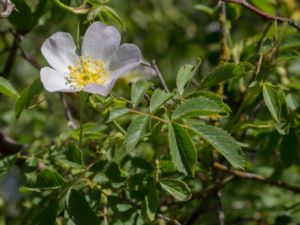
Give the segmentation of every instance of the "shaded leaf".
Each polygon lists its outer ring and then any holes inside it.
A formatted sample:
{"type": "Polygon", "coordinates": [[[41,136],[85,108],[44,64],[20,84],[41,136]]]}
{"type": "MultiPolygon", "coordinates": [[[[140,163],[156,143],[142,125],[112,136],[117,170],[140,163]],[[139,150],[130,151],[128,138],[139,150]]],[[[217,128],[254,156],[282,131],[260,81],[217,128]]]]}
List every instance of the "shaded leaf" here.
{"type": "Polygon", "coordinates": [[[114,162],[109,163],[105,168],[105,170],[104,172],[107,178],[111,180],[113,182],[117,183],[124,182],[126,179],[126,177],[123,177],[120,169],[118,164],[114,162]]]}
{"type": "Polygon", "coordinates": [[[173,164],[177,169],[179,171],[187,175],[188,174],[193,175],[193,169],[195,162],[196,164],[197,155],[196,150],[192,141],[192,140],[188,134],[185,129],[176,124],[169,123],[169,136],[168,134],[169,142],[170,152],[173,164]]]}
{"type": "Polygon", "coordinates": [[[65,154],[68,160],[76,163],[80,165],[83,165],[83,155],[81,151],[74,143],[70,143],[68,146],[67,150],[66,150],[65,154]]]}
{"type": "Polygon", "coordinates": [[[151,190],[146,194],[142,207],[142,211],[145,216],[151,221],[155,220],[156,213],[158,209],[159,205],[158,199],[155,188],[151,190]]]}
{"type": "Polygon", "coordinates": [[[42,209],[28,224],[31,225],[54,225],[56,221],[56,217],[58,208],[58,204],[57,202],[55,203],[50,205],[44,208],[43,206],[42,209]]]}
{"type": "Polygon", "coordinates": [[[187,185],[187,184],[182,181],[174,179],[169,178],[165,178],[160,180],[160,184],[162,188],[170,194],[176,199],[180,201],[186,201],[190,199],[192,195],[191,192],[191,191],[187,185]]]}
{"type": "Polygon", "coordinates": [[[285,167],[289,167],[295,163],[298,163],[299,161],[299,148],[298,139],[294,130],[292,129],[290,129],[290,133],[289,134],[284,136],[281,143],[280,148],[280,156],[283,163],[285,167]]]}
{"type": "Polygon", "coordinates": [[[66,200],[66,207],[69,215],[73,222],[77,225],[97,225],[101,224],[99,219],[90,207],[88,203],[82,195],[77,191],[73,189],[69,192],[69,193],[66,200]]]}
{"type": "Polygon", "coordinates": [[[243,169],[245,164],[245,159],[243,155],[242,156],[242,151],[240,147],[234,139],[225,131],[220,128],[208,125],[202,124],[204,125],[196,125],[192,126],[192,129],[201,137],[211,145],[221,154],[226,158],[233,167],[243,169]]]}

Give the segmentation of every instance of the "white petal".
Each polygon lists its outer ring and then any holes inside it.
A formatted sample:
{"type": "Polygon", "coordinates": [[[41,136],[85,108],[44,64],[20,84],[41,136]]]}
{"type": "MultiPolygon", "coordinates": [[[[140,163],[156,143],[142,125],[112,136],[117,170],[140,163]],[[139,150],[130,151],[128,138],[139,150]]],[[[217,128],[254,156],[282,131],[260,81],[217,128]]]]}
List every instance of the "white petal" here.
{"type": "Polygon", "coordinates": [[[100,22],[95,22],[89,26],[84,36],[82,46],[82,56],[89,56],[93,59],[107,61],[109,57],[113,55],[113,54],[118,48],[120,44],[121,37],[119,31],[114,27],[105,25],[100,22]]]}
{"type": "Polygon", "coordinates": [[[141,53],[139,49],[136,45],[132,44],[124,44],[120,46],[118,50],[113,56],[109,62],[107,70],[110,71],[110,76],[111,76],[115,79],[116,79],[123,75],[127,72],[134,68],[141,63],[142,59],[142,57],[141,53]]]}
{"type": "Polygon", "coordinates": [[[63,74],[49,67],[45,67],[41,69],[40,74],[41,80],[45,89],[50,92],[75,92],[79,90],[71,89],[69,85],[66,84],[66,81],[63,74]]]}
{"type": "Polygon", "coordinates": [[[102,86],[95,84],[91,83],[85,86],[83,90],[84,91],[95,94],[98,94],[103,96],[107,96],[110,92],[112,89],[114,85],[116,80],[111,80],[106,83],[106,84],[102,86]]]}
{"type": "Polygon", "coordinates": [[[53,68],[62,73],[64,73],[68,72],[68,66],[71,65],[75,64],[78,58],[77,54],[76,53],[76,47],[72,37],[69,33],[59,32],[57,32],[47,39],[43,44],[41,48],[42,53],[48,62],[53,68]]]}

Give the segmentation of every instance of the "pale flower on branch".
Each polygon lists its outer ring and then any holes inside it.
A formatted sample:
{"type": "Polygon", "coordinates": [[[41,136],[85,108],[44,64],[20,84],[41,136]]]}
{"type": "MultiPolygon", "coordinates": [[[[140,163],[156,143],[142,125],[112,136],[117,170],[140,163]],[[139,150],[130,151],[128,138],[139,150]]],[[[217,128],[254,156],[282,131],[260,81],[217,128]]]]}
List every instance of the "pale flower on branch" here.
{"type": "Polygon", "coordinates": [[[82,91],[107,96],[110,92],[116,80],[137,66],[142,62],[142,56],[140,50],[136,45],[127,43],[120,45],[121,36],[118,30],[112,26],[107,26],[100,22],[95,22],[88,27],[83,39],[81,51],[81,56],[78,55],[76,47],[72,37],[69,33],[59,32],[55,33],[44,42],[41,48],[42,53],[49,64],[53,68],[47,67],[42,68],[40,72],[41,80],[46,90],[53,92],[77,92],[82,91]]]}

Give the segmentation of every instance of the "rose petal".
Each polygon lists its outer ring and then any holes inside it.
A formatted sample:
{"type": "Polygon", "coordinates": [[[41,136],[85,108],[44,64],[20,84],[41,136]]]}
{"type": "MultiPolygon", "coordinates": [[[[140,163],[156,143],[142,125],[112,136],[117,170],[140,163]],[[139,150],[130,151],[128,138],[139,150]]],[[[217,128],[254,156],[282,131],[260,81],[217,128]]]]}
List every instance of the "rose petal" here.
{"type": "Polygon", "coordinates": [[[111,80],[106,83],[106,84],[102,86],[95,84],[91,83],[85,86],[83,90],[84,91],[94,94],[98,94],[103,96],[107,96],[110,92],[112,89],[114,85],[116,80],[111,80]]]}
{"type": "Polygon", "coordinates": [[[69,85],[66,84],[66,79],[65,81],[64,75],[53,69],[49,67],[45,67],[41,69],[40,74],[41,80],[45,89],[50,92],[75,92],[79,90],[71,89],[69,85]]]}
{"type": "Polygon", "coordinates": [[[121,37],[119,31],[114,27],[105,25],[100,22],[95,22],[89,26],[84,36],[82,46],[82,56],[88,56],[92,58],[93,59],[98,60],[107,61],[110,56],[117,50],[120,44],[121,37]]]}
{"type": "Polygon", "coordinates": [[[62,73],[64,73],[68,72],[68,66],[71,65],[75,64],[78,58],[77,54],[76,53],[76,47],[73,40],[72,36],[68,33],[61,32],[57,32],[47,39],[43,44],[41,48],[42,53],[48,62],[53,68],[62,73]]]}
{"type": "Polygon", "coordinates": [[[128,43],[121,45],[118,50],[112,57],[108,64],[108,70],[113,78],[116,79],[123,75],[127,72],[134,68],[139,64],[140,64],[142,60],[142,56],[140,51],[138,47],[136,45],[132,44],[126,44],[128,43]]]}

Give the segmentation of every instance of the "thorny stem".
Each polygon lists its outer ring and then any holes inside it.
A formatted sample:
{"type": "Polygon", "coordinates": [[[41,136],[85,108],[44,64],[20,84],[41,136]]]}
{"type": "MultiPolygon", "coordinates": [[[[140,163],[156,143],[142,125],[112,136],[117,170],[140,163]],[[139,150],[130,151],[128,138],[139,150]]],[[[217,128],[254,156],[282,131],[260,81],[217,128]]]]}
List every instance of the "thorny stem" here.
{"type": "Polygon", "coordinates": [[[250,10],[256,14],[268,20],[271,20],[281,22],[286,22],[290,25],[297,29],[300,33],[300,24],[299,24],[295,21],[292,19],[284,17],[276,16],[274,16],[270,15],[259,9],[247,2],[247,0],[221,0],[221,1],[229,3],[233,3],[238,4],[250,10]]]}

